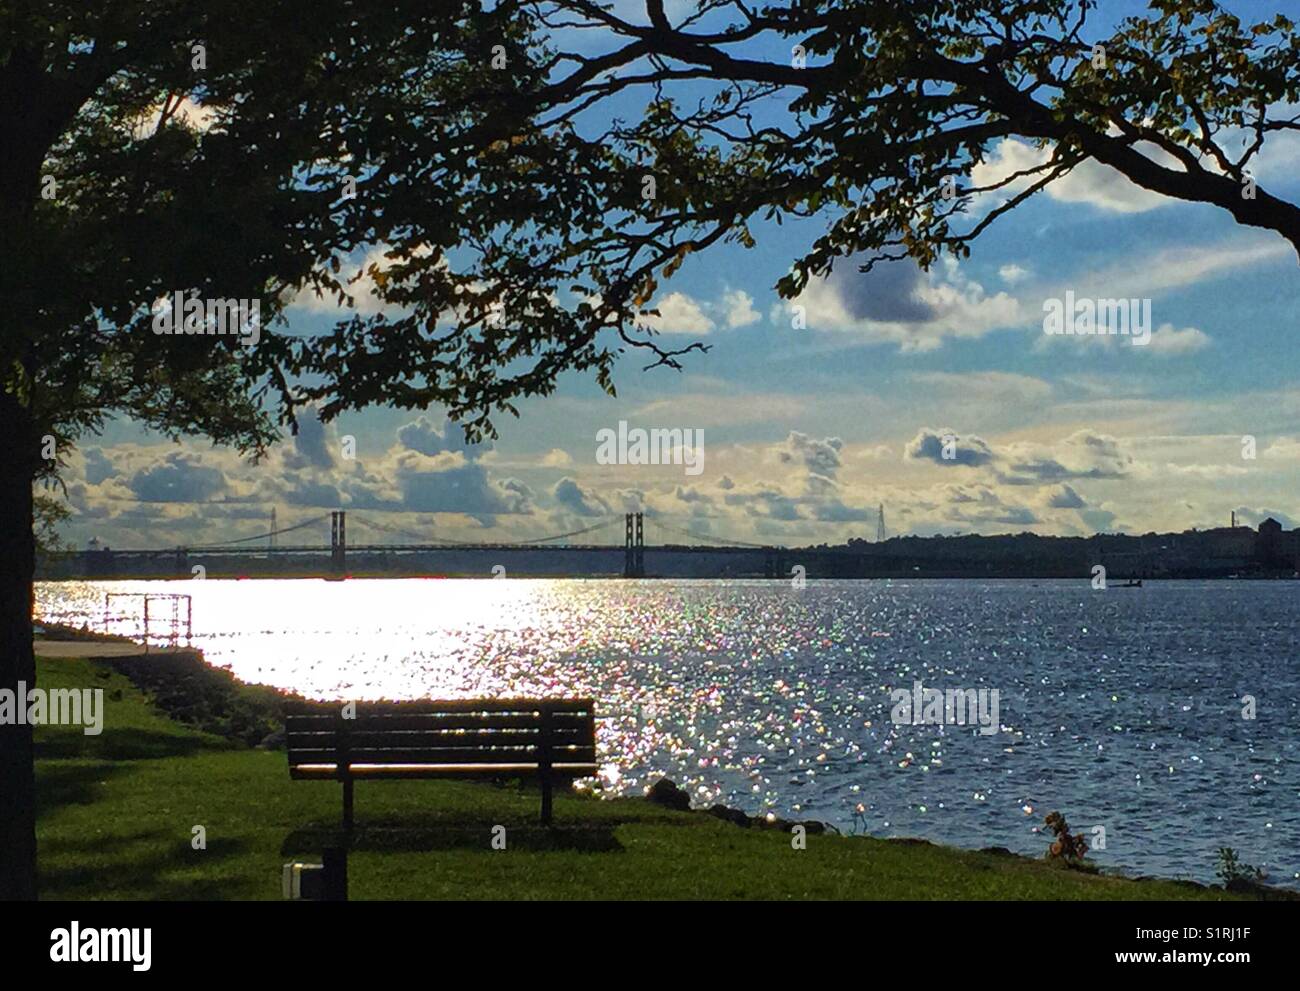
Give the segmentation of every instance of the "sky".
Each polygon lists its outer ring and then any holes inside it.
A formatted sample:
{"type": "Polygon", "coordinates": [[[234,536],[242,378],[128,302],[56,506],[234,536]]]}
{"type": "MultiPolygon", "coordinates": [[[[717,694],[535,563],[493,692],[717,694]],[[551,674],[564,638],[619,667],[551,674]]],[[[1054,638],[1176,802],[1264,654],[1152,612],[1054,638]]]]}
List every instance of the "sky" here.
{"type": "MultiPolygon", "coordinates": [[[[726,540],[794,545],[874,538],[882,505],[888,534],[1149,532],[1226,526],[1233,511],[1250,526],[1271,515],[1289,528],[1300,526],[1300,259],[1278,235],[1239,226],[1224,211],[1149,194],[1103,166],[1089,163],[993,224],[961,263],[944,260],[925,273],[910,262],[891,263],[864,275],[844,261],[801,296],[802,321],[772,287],[830,219],[752,227],[757,246],[721,245],[693,257],[659,290],[657,327],[669,342],[703,340],[712,350],[688,357],[684,370],[641,370],[645,358],[632,354],[616,368],[617,399],[606,396],[586,377],[569,374],[552,396],[521,401],[519,418],[500,417],[496,442],[470,447],[438,407],[415,413],[374,407],[322,425],[312,417],[256,464],[198,438],[174,443],[122,419],[82,441],[63,476],[74,515],[62,532],[78,548],[92,537],[119,548],[199,545],[266,532],[273,507],[282,528],[341,509],[392,529],[372,539],[528,540],[619,519],[592,539],[621,542],[621,513],[645,510],[648,542],[681,538],[655,522],[726,540]],[[1152,339],[1144,347],[1123,336],[1053,336],[1044,332],[1044,301],[1074,297],[1150,299],[1152,339]],[[599,464],[597,433],[624,421],[631,427],[691,430],[702,441],[703,469],[689,474],[684,465],[599,464]]],[[[1300,201],[1300,135],[1271,139],[1253,168],[1261,189],[1300,201]]],[[[343,313],[305,296],[288,313],[293,331],[324,331],[343,313]]],[[[1007,139],[974,178],[1004,174],[1040,152],[1007,139]]],[[[328,542],[328,520],[312,529],[328,542]]]]}

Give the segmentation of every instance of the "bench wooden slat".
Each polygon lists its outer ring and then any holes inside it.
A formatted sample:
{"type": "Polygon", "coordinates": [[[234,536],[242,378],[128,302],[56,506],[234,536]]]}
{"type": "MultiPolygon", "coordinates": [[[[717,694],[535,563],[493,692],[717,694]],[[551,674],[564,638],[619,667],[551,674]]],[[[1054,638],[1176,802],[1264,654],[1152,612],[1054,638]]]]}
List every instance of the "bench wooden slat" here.
{"type": "MultiPolygon", "coordinates": [[[[418,714],[423,715],[440,713],[455,714],[470,712],[495,713],[534,713],[546,708],[555,713],[577,712],[593,714],[595,707],[594,699],[547,699],[442,700],[432,701],[362,701],[356,703],[357,715],[372,712],[390,712],[394,714],[418,714]]],[[[290,715],[317,716],[336,716],[342,707],[344,702],[310,702],[292,700],[285,702],[285,712],[290,715]]]]}
{"type": "MultiPolygon", "coordinates": [[[[352,735],[370,734],[381,735],[418,735],[471,736],[479,734],[526,735],[538,736],[544,727],[541,721],[526,725],[501,725],[482,723],[465,726],[447,726],[435,723],[417,723],[406,719],[394,727],[375,720],[349,720],[341,727],[336,719],[333,724],[318,721],[290,724],[287,729],[288,735],[305,737],[334,734],[342,730],[352,735]]],[[[594,720],[547,726],[551,734],[570,735],[591,735],[594,730],[594,720]]]]}
{"type": "MultiPolygon", "coordinates": [[[[359,711],[356,718],[347,721],[351,729],[402,730],[517,728],[538,728],[542,722],[540,713],[527,715],[490,713],[472,714],[388,714],[359,711]]],[[[290,715],[285,722],[289,732],[332,731],[338,718],[337,711],[326,714],[304,715],[290,715]]],[[[594,718],[591,714],[573,713],[553,713],[551,720],[556,729],[584,729],[594,725],[594,718]]]]}
{"type": "MultiPolygon", "coordinates": [[[[535,777],[537,773],[536,765],[503,763],[486,765],[468,764],[439,766],[437,777],[535,777]]],[[[352,765],[349,772],[353,778],[386,778],[429,779],[428,767],[421,765],[383,764],[352,765]]],[[[291,777],[300,780],[337,780],[339,772],[336,764],[306,764],[290,768],[291,777]]],[[[552,777],[559,779],[595,776],[599,770],[599,765],[593,762],[564,762],[553,766],[552,777]]]]}
{"type": "MultiPolygon", "coordinates": [[[[347,735],[348,745],[357,747],[374,746],[399,746],[412,748],[465,747],[510,745],[519,746],[540,746],[543,735],[540,729],[526,730],[510,729],[499,731],[462,731],[440,732],[410,731],[385,732],[372,730],[350,731],[347,735]]],[[[290,750],[333,744],[339,734],[313,731],[308,733],[292,732],[287,735],[287,745],[290,750]]],[[[564,729],[551,732],[549,739],[555,744],[568,744],[593,739],[593,733],[564,729]]]]}
{"type": "MultiPolygon", "coordinates": [[[[432,776],[436,773],[438,765],[445,763],[510,763],[539,765],[541,755],[536,747],[501,747],[497,748],[443,748],[439,749],[349,748],[346,752],[347,762],[379,764],[386,763],[421,765],[426,767],[432,776]]],[[[320,762],[337,762],[343,755],[335,748],[321,748],[291,752],[290,762],[295,765],[320,762]]],[[[551,749],[552,761],[595,761],[595,751],[591,746],[558,746],[551,749]]]]}

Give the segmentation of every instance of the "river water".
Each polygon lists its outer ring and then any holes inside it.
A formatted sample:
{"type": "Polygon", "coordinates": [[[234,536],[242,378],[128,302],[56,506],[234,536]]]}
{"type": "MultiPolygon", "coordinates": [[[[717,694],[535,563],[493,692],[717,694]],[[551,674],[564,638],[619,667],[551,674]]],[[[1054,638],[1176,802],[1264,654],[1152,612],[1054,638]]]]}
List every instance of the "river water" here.
{"type": "MultiPolygon", "coordinates": [[[[638,793],[663,773],[690,791],[696,802],[833,822],[841,831],[924,838],[970,848],[998,845],[1033,855],[1046,849],[1042,817],[1057,809],[1093,843],[1090,857],[1107,869],[1213,881],[1217,848],[1229,845],[1279,883],[1300,887],[1300,582],[1148,582],[1143,589],[1093,590],[1088,581],[809,581],[804,589],[761,581],[461,580],[46,582],[37,587],[38,615],[102,627],[106,592],[184,593],[192,596],[194,645],[239,677],[323,698],[439,698],[553,694],[596,698],[602,776],[587,786],[607,794],[638,793]],[[892,690],[912,692],[918,681],[926,688],[986,690],[997,702],[997,726],[896,724],[892,690]]],[[[130,634],[138,629],[139,600],[114,598],[109,629],[130,634]]],[[[153,602],[151,632],[164,607],[153,602]]]]}

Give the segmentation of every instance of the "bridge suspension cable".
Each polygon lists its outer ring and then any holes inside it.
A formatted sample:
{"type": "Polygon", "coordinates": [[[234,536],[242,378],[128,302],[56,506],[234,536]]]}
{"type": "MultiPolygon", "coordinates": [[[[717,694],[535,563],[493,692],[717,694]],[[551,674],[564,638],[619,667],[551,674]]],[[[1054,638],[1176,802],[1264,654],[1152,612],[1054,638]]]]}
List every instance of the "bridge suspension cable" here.
{"type": "Polygon", "coordinates": [[[358,524],[377,531],[395,534],[426,544],[437,543],[472,546],[484,543],[483,541],[473,541],[457,540],[439,535],[422,534],[389,524],[383,524],[355,515],[351,517],[351,521],[354,526],[358,524]]]}
{"type": "Polygon", "coordinates": [[[323,515],[292,526],[277,529],[253,536],[233,539],[212,544],[186,548],[192,551],[201,551],[219,549],[228,545],[258,540],[265,540],[269,537],[291,532],[322,522],[327,519],[328,515],[323,515]]]}
{"type": "Polygon", "coordinates": [[[491,544],[499,546],[527,546],[567,538],[596,530],[616,522],[618,518],[608,517],[593,525],[568,532],[524,540],[507,541],[503,540],[485,540],[475,541],[457,540],[439,535],[419,534],[394,525],[378,523],[363,517],[353,517],[351,522],[380,531],[396,534],[425,543],[470,546],[480,546],[484,544],[491,544]]]}
{"type": "Polygon", "coordinates": [[[772,545],[757,544],[695,532],[668,524],[656,518],[652,521],[662,529],[696,539],[721,544],[727,546],[733,546],[760,549],[765,549],[772,545]]]}
{"type": "Polygon", "coordinates": [[[622,522],[616,517],[609,517],[599,522],[584,528],[555,535],[527,540],[512,542],[521,545],[532,545],[584,534],[610,525],[616,522],[622,522]]]}

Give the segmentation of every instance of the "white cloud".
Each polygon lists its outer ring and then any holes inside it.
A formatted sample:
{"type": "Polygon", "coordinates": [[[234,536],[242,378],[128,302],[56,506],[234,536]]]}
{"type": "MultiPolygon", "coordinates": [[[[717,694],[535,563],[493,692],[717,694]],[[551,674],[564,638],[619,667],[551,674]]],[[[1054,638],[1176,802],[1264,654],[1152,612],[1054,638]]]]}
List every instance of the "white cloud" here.
{"type": "Polygon", "coordinates": [[[1196,327],[1187,327],[1180,330],[1176,329],[1169,323],[1160,326],[1152,335],[1147,345],[1142,349],[1163,355],[1183,355],[1202,350],[1211,343],[1210,337],[1196,327]]]}
{"type": "Polygon", "coordinates": [[[860,273],[855,264],[842,265],[825,278],[813,279],[791,305],[805,307],[808,329],[849,332],[869,340],[897,343],[902,351],[930,351],[939,347],[945,338],[979,338],[993,330],[1020,325],[1024,320],[1018,300],[1004,292],[988,295],[981,284],[965,278],[954,259],[946,259],[926,273],[910,262],[883,263],[868,273],[860,273]]]}
{"type": "Polygon", "coordinates": [[[565,467],[572,464],[573,460],[567,451],[559,448],[553,448],[544,454],[540,460],[540,464],[545,467],[565,467]]]}
{"type": "MultiPolygon", "coordinates": [[[[369,316],[385,311],[398,312],[400,308],[385,304],[379,296],[374,276],[375,272],[385,272],[399,262],[406,262],[406,258],[392,258],[387,255],[394,249],[386,243],[369,247],[356,262],[343,261],[343,271],[337,277],[353,300],[354,307],[340,306],[335,295],[317,296],[312,286],[304,286],[289,303],[290,307],[313,313],[323,313],[338,316],[346,312],[369,316]]],[[[410,251],[409,258],[426,257],[432,249],[420,244],[410,251]]]]}
{"type": "Polygon", "coordinates": [[[683,334],[702,335],[714,330],[714,322],[706,315],[698,302],[682,292],[674,291],[660,300],[654,308],[659,311],[658,315],[645,315],[637,319],[639,324],[653,330],[666,334],[683,334]]]}
{"type": "Polygon", "coordinates": [[[1078,295],[1088,294],[1104,298],[1153,296],[1160,292],[1199,283],[1224,271],[1255,264],[1268,263],[1294,253],[1291,245],[1279,238],[1264,236],[1251,236],[1237,239],[1231,243],[1211,246],[1163,250],[1143,257],[1131,257],[1077,279],[1073,287],[1078,295]]]}
{"type": "MultiPolygon", "coordinates": [[[[1046,187],[1047,195],[1061,202],[1084,203],[1112,212],[1129,213],[1145,212],[1170,203],[1170,199],[1136,185],[1115,169],[1088,159],[1046,187]]],[[[1039,148],[1019,139],[1003,138],[985,160],[972,168],[971,179],[976,186],[989,186],[1014,174],[1046,163],[1053,153],[1050,147],[1039,148]]],[[[1024,190],[1042,177],[1041,173],[1015,179],[993,193],[984,194],[984,199],[1006,199],[1024,190]]],[[[1161,165],[1172,165],[1174,160],[1154,146],[1141,142],[1133,147],[1161,165]]]]}
{"type": "Polygon", "coordinates": [[[1300,439],[1290,438],[1279,438],[1260,451],[1260,456],[1266,458],[1300,462],[1300,439]]]}
{"type": "MultiPolygon", "coordinates": [[[[372,265],[382,270],[390,265],[391,261],[383,256],[387,248],[381,245],[370,249],[341,281],[355,302],[355,312],[364,315],[374,315],[384,308],[376,293],[376,286],[373,276],[369,271],[372,265]]],[[[312,287],[306,286],[293,297],[290,307],[313,313],[339,314],[349,308],[339,305],[334,296],[318,296],[312,287]]]]}
{"type": "Polygon", "coordinates": [[[760,319],[760,314],[753,306],[753,298],[741,289],[723,294],[722,303],[726,310],[725,322],[728,328],[737,328],[750,325],[760,319]]]}
{"type": "Polygon", "coordinates": [[[1010,444],[999,451],[1000,464],[997,468],[1000,482],[1016,485],[1054,483],[1075,479],[1121,479],[1131,475],[1140,468],[1124,442],[1115,437],[1090,430],[1080,430],[1050,445],[1023,442],[1010,444]]]}
{"type": "Polygon", "coordinates": [[[1028,270],[1017,264],[1012,263],[1004,265],[999,268],[999,277],[1008,285],[1014,285],[1024,280],[1029,274],[1028,270]]]}

